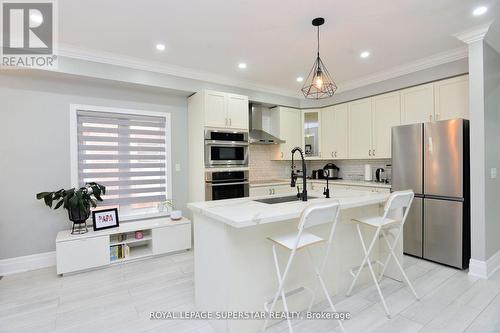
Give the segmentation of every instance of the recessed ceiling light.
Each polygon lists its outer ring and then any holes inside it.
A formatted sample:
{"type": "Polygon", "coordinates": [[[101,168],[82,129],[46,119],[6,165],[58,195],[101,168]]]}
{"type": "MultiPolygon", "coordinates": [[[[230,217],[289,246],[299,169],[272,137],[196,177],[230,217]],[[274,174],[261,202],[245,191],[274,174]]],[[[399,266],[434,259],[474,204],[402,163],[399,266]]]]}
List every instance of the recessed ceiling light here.
{"type": "Polygon", "coordinates": [[[30,21],[34,27],[36,27],[42,24],[43,20],[43,18],[41,14],[38,10],[30,10],[30,15],[29,17],[30,21]]]}
{"type": "Polygon", "coordinates": [[[360,57],[363,58],[368,58],[370,56],[370,52],[368,51],[363,51],[362,53],[361,51],[360,57]]]}
{"type": "Polygon", "coordinates": [[[303,77],[297,77],[296,80],[298,82],[302,82],[303,81],[303,77]]]}
{"type": "Polygon", "coordinates": [[[166,47],[164,44],[160,43],[156,44],[156,49],[160,51],[164,51],[166,47]]]}
{"type": "Polygon", "coordinates": [[[247,64],[245,63],[239,63],[238,66],[240,69],[246,69],[247,68],[247,64]]]}
{"type": "Polygon", "coordinates": [[[475,16],[479,16],[485,14],[487,12],[488,8],[484,6],[480,6],[482,7],[479,7],[475,9],[474,8],[473,15],[475,16]]]}

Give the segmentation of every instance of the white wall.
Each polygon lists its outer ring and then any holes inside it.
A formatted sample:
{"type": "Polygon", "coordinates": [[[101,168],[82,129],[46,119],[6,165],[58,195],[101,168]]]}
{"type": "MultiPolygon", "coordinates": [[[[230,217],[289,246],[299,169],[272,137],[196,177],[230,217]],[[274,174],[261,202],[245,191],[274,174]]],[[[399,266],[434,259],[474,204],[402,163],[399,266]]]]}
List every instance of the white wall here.
{"type": "MultiPolygon", "coordinates": [[[[500,178],[492,179],[490,176],[492,167],[500,171],[500,54],[491,46],[486,42],[483,49],[484,63],[484,106],[485,128],[485,201],[486,256],[488,258],[500,251],[500,207],[499,203],[500,193],[500,178]]],[[[500,40],[500,34],[498,34],[495,39],[500,40]]],[[[490,34],[491,30],[487,36],[491,38],[490,34]]]]}
{"type": "Polygon", "coordinates": [[[74,103],[165,112],[172,112],[172,165],[181,164],[181,172],[173,172],[173,198],[180,207],[185,210],[187,195],[187,104],[185,96],[173,94],[164,89],[148,89],[141,87],[87,79],[75,79],[47,73],[23,73],[18,70],[0,73],[0,209],[0,259],[15,257],[51,251],[55,250],[55,237],[58,231],[71,227],[64,210],[53,211],[34,198],[37,192],[70,187],[69,105],[74,103]]]}

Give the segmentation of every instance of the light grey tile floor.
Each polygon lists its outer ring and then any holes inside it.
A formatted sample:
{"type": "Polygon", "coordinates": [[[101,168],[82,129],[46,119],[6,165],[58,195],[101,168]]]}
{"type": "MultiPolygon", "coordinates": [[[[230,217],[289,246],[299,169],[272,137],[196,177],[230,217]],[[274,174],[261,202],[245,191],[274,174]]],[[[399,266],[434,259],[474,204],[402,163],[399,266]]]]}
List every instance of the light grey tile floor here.
{"type": "MultiPolygon", "coordinates": [[[[149,259],[63,277],[57,276],[54,267],[7,276],[0,280],[0,332],[154,332],[166,332],[213,333],[211,326],[204,320],[184,321],[150,320],[149,311],[182,310],[194,310],[194,288],[193,253],[189,251],[174,255],[149,259]]],[[[421,299],[417,302],[405,285],[390,279],[385,279],[380,283],[393,318],[388,319],[385,315],[374,286],[369,284],[357,287],[351,297],[336,295],[332,298],[338,311],[350,311],[353,319],[343,322],[347,332],[469,332],[500,332],[500,271],[489,280],[482,280],[468,276],[466,272],[405,256],[404,266],[421,299]]],[[[338,324],[334,321],[321,320],[313,321],[298,320],[293,323],[295,332],[339,332],[338,324]]],[[[282,322],[269,328],[268,333],[288,332],[286,323],[282,322]]],[[[327,304],[323,303],[315,306],[315,311],[328,310],[327,304]]]]}

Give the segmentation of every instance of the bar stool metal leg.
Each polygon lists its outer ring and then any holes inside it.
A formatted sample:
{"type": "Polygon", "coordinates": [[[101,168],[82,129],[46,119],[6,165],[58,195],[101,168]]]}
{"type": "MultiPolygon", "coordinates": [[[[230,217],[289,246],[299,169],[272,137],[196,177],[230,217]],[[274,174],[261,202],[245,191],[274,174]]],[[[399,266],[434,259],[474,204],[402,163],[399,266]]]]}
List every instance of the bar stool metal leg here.
{"type": "MultiPolygon", "coordinates": [[[[360,274],[363,268],[367,265],[366,263],[367,259],[369,262],[369,256],[365,255],[359,268],[355,275],[353,280],[346,294],[346,296],[350,296],[360,274]]],[[[377,228],[374,236],[369,246],[368,251],[370,253],[378,237],[379,232],[381,228],[377,228]]],[[[366,255],[366,249],[365,244],[363,240],[359,226],[359,224],[356,224],[357,231],[361,241],[361,243],[365,253],[366,255]]]]}
{"type": "MultiPolygon", "coordinates": [[[[285,311],[288,312],[288,307],[286,301],[284,289],[284,285],[286,277],[288,272],[293,258],[295,254],[294,250],[290,255],[284,272],[282,276],[280,272],[278,257],[277,259],[276,247],[274,244],[272,247],[273,253],[273,257],[277,274],[279,286],[274,298],[271,304],[271,306],[267,312],[269,314],[273,311],[276,304],[280,296],[282,298],[285,311]]],[[[265,320],[262,332],[265,332],[269,320],[268,316],[265,320]]],[[[290,332],[293,332],[291,322],[289,318],[287,318],[287,322],[290,332]]]]}
{"type": "MultiPolygon", "coordinates": [[[[323,269],[322,268],[320,273],[320,271],[314,263],[312,256],[308,248],[307,251],[308,257],[311,265],[314,270],[319,281],[322,289],[325,295],[332,310],[332,311],[336,313],[337,311],[334,306],[330,296],[323,279],[321,275],[323,269]]],[[[345,330],[342,323],[340,319],[338,320],[337,320],[342,331],[343,332],[345,332],[345,330]]]]}
{"type": "Polygon", "coordinates": [[[396,237],[392,245],[392,247],[390,243],[384,230],[382,228],[382,235],[387,244],[388,247],[390,252],[381,272],[379,279],[383,276],[386,267],[390,261],[391,256],[392,257],[396,263],[396,264],[401,272],[408,286],[418,301],[420,299],[419,298],[414,288],[406,274],[395,253],[394,254],[394,249],[402,232],[403,228],[401,226],[396,237]]]}
{"type": "Polygon", "coordinates": [[[348,291],[347,295],[349,296],[354,286],[356,281],[360,274],[360,273],[364,266],[364,263],[367,262],[368,267],[373,280],[381,300],[385,311],[388,317],[391,318],[391,316],[382,293],[379,285],[378,280],[375,274],[369,257],[381,230],[381,227],[378,227],[368,249],[366,247],[360,228],[359,224],[356,224],[357,231],[360,239],[365,256],[362,263],[360,268],[357,273],[355,278],[352,283],[348,291]]]}

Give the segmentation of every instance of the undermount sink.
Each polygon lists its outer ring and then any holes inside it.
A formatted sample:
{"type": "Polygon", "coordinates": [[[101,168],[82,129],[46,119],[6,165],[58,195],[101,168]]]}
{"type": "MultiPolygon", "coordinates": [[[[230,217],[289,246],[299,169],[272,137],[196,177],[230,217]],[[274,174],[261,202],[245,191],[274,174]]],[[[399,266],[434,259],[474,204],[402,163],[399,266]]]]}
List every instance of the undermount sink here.
{"type": "MultiPolygon", "coordinates": [[[[267,204],[274,204],[290,202],[297,201],[302,201],[295,195],[291,196],[277,197],[263,199],[253,200],[254,201],[267,204]]],[[[318,198],[313,196],[308,196],[308,199],[313,199],[318,198]]]]}

